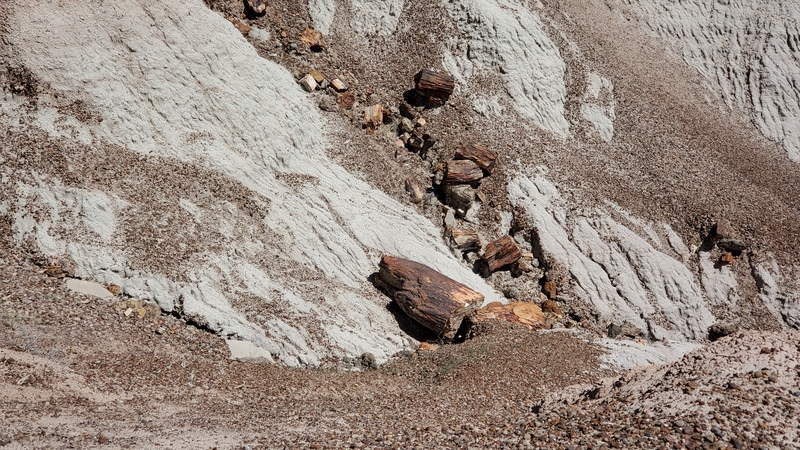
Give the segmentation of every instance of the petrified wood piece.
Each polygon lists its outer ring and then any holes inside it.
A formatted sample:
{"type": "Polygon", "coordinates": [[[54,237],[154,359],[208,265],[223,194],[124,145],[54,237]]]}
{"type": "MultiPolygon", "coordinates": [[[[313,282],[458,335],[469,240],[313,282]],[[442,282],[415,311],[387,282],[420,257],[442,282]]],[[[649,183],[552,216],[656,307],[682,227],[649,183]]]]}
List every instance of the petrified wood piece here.
{"type": "Polygon", "coordinates": [[[384,255],[379,265],[380,270],[375,279],[377,285],[387,292],[397,303],[403,311],[416,321],[439,335],[451,339],[455,337],[464,317],[476,311],[485,299],[483,295],[425,265],[405,259],[384,255]]]}
{"type": "Polygon", "coordinates": [[[494,168],[498,154],[495,152],[483,146],[476,144],[468,144],[456,150],[455,159],[460,160],[470,160],[474,162],[489,175],[494,168]]]}

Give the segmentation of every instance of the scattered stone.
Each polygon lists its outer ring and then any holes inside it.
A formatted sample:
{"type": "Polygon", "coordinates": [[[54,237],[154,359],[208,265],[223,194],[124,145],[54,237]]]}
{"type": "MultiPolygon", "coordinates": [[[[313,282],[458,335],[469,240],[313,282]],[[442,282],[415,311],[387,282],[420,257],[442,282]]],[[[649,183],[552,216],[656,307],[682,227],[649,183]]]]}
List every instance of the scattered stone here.
{"type": "Polygon", "coordinates": [[[542,290],[549,299],[555,299],[557,295],[557,289],[555,283],[552,281],[547,281],[543,284],[543,288],[542,290]]]}
{"type": "Polygon", "coordinates": [[[532,265],[526,259],[522,258],[515,263],[511,265],[511,273],[513,277],[518,277],[525,273],[530,273],[533,269],[532,265]]]}
{"type": "Polygon", "coordinates": [[[360,356],[360,360],[361,366],[367,369],[374,369],[378,367],[378,365],[374,354],[366,352],[360,356]]]}
{"type": "MultiPolygon", "coordinates": [[[[396,139],[394,143],[397,148],[402,149],[407,153],[407,150],[405,150],[405,144],[402,139],[398,138],[399,139],[396,139]]],[[[399,149],[398,152],[400,151],[399,149]]]]}
{"type": "Polygon", "coordinates": [[[447,162],[444,182],[449,185],[460,184],[467,184],[476,182],[483,178],[483,171],[475,162],[468,160],[452,160],[447,162]]]}
{"type": "Polygon", "coordinates": [[[403,133],[411,133],[414,129],[414,125],[411,120],[405,117],[403,117],[400,122],[400,128],[403,133]]]}
{"type": "Polygon", "coordinates": [[[619,325],[612,323],[610,323],[607,328],[607,333],[608,337],[613,339],[617,337],[622,334],[622,327],[619,325]]]}
{"type": "Polygon", "coordinates": [[[763,354],[770,354],[772,353],[772,349],[768,347],[763,347],[760,353],[763,354]]]}
{"type": "Polygon", "coordinates": [[[349,90],[349,84],[344,81],[338,78],[336,78],[331,81],[331,87],[338,92],[343,92],[349,90]]]}
{"type": "Polygon", "coordinates": [[[717,246],[722,249],[731,252],[740,252],[746,250],[748,247],[746,243],[742,240],[736,239],[722,239],[717,242],[717,246]]]}
{"type": "Polygon", "coordinates": [[[248,25],[236,19],[232,18],[228,18],[227,20],[233,24],[242,34],[246,36],[250,33],[251,29],[252,28],[248,25]]]}
{"type": "Polygon", "coordinates": [[[496,302],[492,302],[477,311],[473,319],[477,323],[491,319],[500,320],[504,320],[508,322],[525,325],[531,329],[540,329],[545,327],[546,320],[542,311],[535,303],[527,302],[512,302],[506,305],[496,302]]]}
{"type": "Polygon", "coordinates": [[[341,108],[348,110],[354,106],[356,99],[354,94],[347,92],[338,95],[337,100],[338,103],[341,108]]]}
{"type": "Polygon", "coordinates": [[[476,251],[480,249],[481,245],[479,236],[477,232],[469,230],[452,230],[451,235],[451,239],[453,246],[463,251],[476,251]]]}
{"type": "Polygon", "coordinates": [[[98,443],[102,445],[107,443],[109,440],[109,439],[106,435],[102,434],[98,436],[98,443]]]}
{"type": "Polygon", "coordinates": [[[115,296],[99,283],[70,278],[69,277],[66,284],[68,289],[72,291],[95,297],[105,300],[113,300],[115,296]]]}
{"type": "Polygon", "coordinates": [[[229,359],[243,362],[256,363],[274,363],[274,360],[272,356],[269,352],[250,341],[240,340],[226,340],[230,353],[230,357],[229,359]]]}
{"type": "Polygon", "coordinates": [[[121,287],[117,285],[112,284],[107,287],[107,289],[111,294],[115,296],[119,296],[121,292],[121,287]]]}
{"type": "Polygon", "coordinates": [[[447,72],[439,71],[431,69],[424,69],[418,73],[414,78],[415,84],[415,89],[419,92],[429,97],[440,100],[444,102],[448,99],[453,92],[455,85],[455,78],[447,72]]]}
{"type": "Polygon", "coordinates": [[[439,347],[438,345],[426,342],[421,342],[417,350],[417,352],[429,352],[437,350],[439,347]]]}
{"type": "Polygon", "coordinates": [[[420,203],[424,198],[424,191],[420,185],[414,181],[409,178],[405,178],[405,188],[409,195],[411,203],[420,203]]]}
{"type": "Polygon", "coordinates": [[[338,103],[333,97],[329,96],[322,96],[318,103],[319,108],[324,111],[329,112],[334,112],[338,111],[339,107],[338,103]]]}
{"type": "Polygon", "coordinates": [[[464,184],[460,185],[445,185],[445,202],[457,211],[460,216],[464,216],[471,207],[475,197],[475,190],[469,185],[464,184]]]}
{"type": "Polygon", "coordinates": [[[544,312],[551,313],[559,316],[563,316],[563,312],[557,302],[548,299],[543,302],[541,308],[544,312]]]}
{"type": "Polygon", "coordinates": [[[324,75],[318,70],[314,69],[309,72],[309,73],[314,79],[317,83],[322,83],[325,79],[324,75]]]}
{"type": "Polygon", "coordinates": [[[376,128],[380,126],[383,122],[384,116],[384,108],[379,104],[378,104],[364,108],[364,113],[363,126],[370,128],[376,128]]]}
{"type": "Polygon", "coordinates": [[[515,241],[509,236],[505,236],[488,244],[484,252],[483,259],[490,273],[498,270],[504,266],[514,263],[521,258],[521,251],[515,241]]]}
{"type": "Polygon", "coordinates": [[[734,263],[734,258],[731,252],[724,252],[720,257],[719,259],[720,263],[724,264],[731,265],[734,263]]]}
{"type": "Polygon", "coordinates": [[[475,162],[488,175],[493,171],[498,154],[481,145],[470,143],[458,149],[455,154],[455,159],[464,160],[469,160],[475,162]]]}
{"type": "Polygon", "coordinates": [[[456,224],[456,220],[454,210],[451,208],[447,208],[444,219],[444,224],[446,228],[451,228],[455,226],[456,224]]]}
{"type": "Polygon", "coordinates": [[[747,249],[746,243],[740,239],[729,222],[725,219],[721,219],[714,225],[713,236],[717,246],[721,249],[731,252],[739,252],[747,249]]]}
{"type": "Polygon", "coordinates": [[[266,12],[266,8],[267,4],[266,0],[245,0],[246,9],[250,12],[256,15],[264,15],[266,12]]]}
{"type": "Polygon", "coordinates": [[[732,380],[728,382],[726,386],[728,390],[736,390],[740,389],[741,385],[738,381],[732,380]]]}
{"type": "Polygon", "coordinates": [[[416,113],[414,109],[407,103],[406,102],[402,102],[399,106],[399,111],[402,116],[407,118],[413,121],[416,117],[416,113]]]}
{"type": "Polygon", "coordinates": [[[715,323],[709,327],[708,332],[708,339],[713,342],[721,338],[732,334],[736,332],[738,328],[734,325],[725,323],[715,323]]]}
{"type": "Polygon", "coordinates": [[[420,118],[416,121],[415,126],[420,128],[425,127],[426,123],[427,123],[425,119],[424,118],[420,118]]]}
{"type": "Polygon", "coordinates": [[[315,30],[309,28],[304,30],[301,34],[300,38],[302,42],[306,44],[312,51],[317,52],[322,51],[325,45],[323,39],[322,33],[316,30],[315,30]]]}
{"type": "Polygon", "coordinates": [[[312,92],[317,89],[318,84],[314,78],[311,74],[307,74],[299,81],[304,90],[309,91],[307,92],[312,92]]]}
{"type": "Polygon", "coordinates": [[[425,265],[405,259],[384,255],[379,265],[380,269],[375,278],[375,283],[394,299],[403,311],[416,321],[439,335],[449,339],[454,338],[464,318],[478,309],[484,300],[483,295],[425,265]]]}
{"type": "Polygon", "coordinates": [[[131,309],[130,307],[124,311],[125,318],[131,316],[134,311],[132,307],[131,309]]]}

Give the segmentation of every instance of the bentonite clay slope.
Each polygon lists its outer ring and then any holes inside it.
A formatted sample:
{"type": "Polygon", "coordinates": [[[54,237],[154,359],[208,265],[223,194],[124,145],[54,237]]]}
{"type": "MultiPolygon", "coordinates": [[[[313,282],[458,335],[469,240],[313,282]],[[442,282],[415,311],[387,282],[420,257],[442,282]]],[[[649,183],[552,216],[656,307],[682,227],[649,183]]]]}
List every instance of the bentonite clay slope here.
{"type": "Polygon", "coordinates": [[[63,4],[55,10],[48,2],[32,2],[16,9],[9,25],[10,53],[37,86],[31,96],[5,94],[3,121],[6,127],[1,212],[12,216],[17,240],[33,239],[42,252],[52,258],[69,257],[77,267],[78,276],[119,285],[125,295],[157,301],[164,311],[176,311],[215,331],[252,340],[287,364],[318,364],[322,358],[373,353],[381,360],[410,345],[385,306],[387,301],[367,281],[383,252],[420,261],[498,300],[497,294],[449,253],[431,222],[347,173],[325,157],[321,116],[285,69],[259,57],[230,23],[197,1],[180,2],[133,2],[122,7],[110,4],[63,4]],[[15,124],[21,116],[30,126],[15,124]]]}
{"type": "Polygon", "coordinates": [[[796,81],[800,75],[800,9],[794,2],[756,2],[737,0],[721,2],[695,1],[676,2],[655,0],[625,0],[634,12],[641,17],[648,28],[674,46],[688,64],[700,72],[707,82],[709,88],[722,97],[729,106],[745,109],[752,115],[753,121],[765,136],[783,146],[792,160],[800,162],[800,88],[796,81]]]}

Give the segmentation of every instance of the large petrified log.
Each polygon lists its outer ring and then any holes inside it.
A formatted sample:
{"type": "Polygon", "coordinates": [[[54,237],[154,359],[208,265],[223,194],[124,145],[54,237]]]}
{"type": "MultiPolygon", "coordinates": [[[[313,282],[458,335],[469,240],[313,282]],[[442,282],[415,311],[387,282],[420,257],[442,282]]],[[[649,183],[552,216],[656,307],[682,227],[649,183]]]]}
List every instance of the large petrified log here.
{"type": "Polygon", "coordinates": [[[375,279],[376,284],[384,290],[394,299],[404,312],[419,323],[443,337],[453,339],[461,324],[464,317],[476,311],[481,305],[484,299],[483,295],[425,265],[405,259],[384,255],[379,265],[380,270],[375,279]]]}
{"type": "Polygon", "coordinates": [[[468,144],[458,149],[455,154],[455,159],[460,160],[470,160],[474,162],[489,175],[493,171],[498,154],[495,152],[483,146],[476,144],[468,144]]]}
{"type": "Polygon", "coordinates": [[[415,89],[421,93],[430,97],[446,101],[453,92],[455,84],[455,78],[447,72],[438,71],[430,69],[424,69],[415,75],[415,89]]]}

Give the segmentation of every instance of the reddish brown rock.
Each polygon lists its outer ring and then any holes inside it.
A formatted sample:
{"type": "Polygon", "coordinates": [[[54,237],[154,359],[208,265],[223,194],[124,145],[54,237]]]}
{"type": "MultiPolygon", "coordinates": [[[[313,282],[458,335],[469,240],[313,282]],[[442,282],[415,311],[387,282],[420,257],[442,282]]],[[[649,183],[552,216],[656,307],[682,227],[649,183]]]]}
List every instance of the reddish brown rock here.
{"type": "Polygon", "coordinates": [[[354,94],[347,92],[341,94],[337,96],[337,101],[339,105],[342,109],[350,109],[354,106],[356,99],[354,94]]]}
{"type": "Polygon", "coordinates": [[[364,115],[363,124],[365,127],[376,128],[382,124],[384,119],[384,109],[381,105],[377,104],[372,106],[366,107],[364,110],[364,115]]]}
{"type": "Polygon", "coordinates": [[[429,352],[437,350],[439,347],[438,345],[426,342],[421,342],[417,350],[417,352],[429,352]]]}
{"type": "Polygon", "coordinates": [[[720,257],[719,259],[720,263],[724,264],[731,265],[734,263],[734,259],[733,255],[729,252],[724,252],[720,257]]]}
{"type": "Polygon", "coordinates": [[[236,19],[232,18],[228,18],[228,21],[232,23],[244,36],[248,35],[251,30],[250,26],[236,19]]]}
{"type": "Polygon", "coordinates": [[[552,281],[546,281],[543,286],[543,291],[548,298],[552,300],[556,298],[557,294],[557,289],[555,283],[552,281]]]}
{"type": "Polygon", "coordinates": [[[546,320],[542,311],[535,303],[525,302],[515,302],[505,305],[498,302],[493,302],[478,310],[473,319],[476,323],[483,321],[492,319],[497,320],[504,320],[511,323],[525,325],[532,329],[540,329],[545,327],[546,320]]]}
{"type": "Polygon", "coordinates": [[[496,152],[492,151],[487,148],[477,144],[468,144],[456,150],[455,159],[462,160],[469,160],[474,162],[484,171],[489,175],[493,171],[498,154],[496,152]]]}
{"type": "Polygon", "coordinates": [[[375,283],[396,301],[402,310],[417,322],[441,336],[450,339],[454,338],[465,316],[471,314],[479,308],[484,299],[483,295],[425,265],[405,259],[384,255],[379,265],[380,270],[375,278],[375,283]]]}
{"type": "Polygon", "coordinates": [[[452,160],[447,162],[444,180],[445,184],[451,185],[462,184],[467,184],[475,182],[483,178],[483,171],[475,162],[468,160],[452,160]]]}
{"type": "Polygon", "coordinates": [[[266,12],[266,8],[267,4],[266,0],[245,0],[246,8],[248,11],[256,15],[264,15],[266,12]]]}
{"type": "Polygon", "coordinates": [[[349,84],[344,81],[338,78],[336,78],[331,81],[331,87],[338,92],[343,92],[348,90],[349,88],[349,84]]]}
{"type": "Polygon", "coordinates": [[[474,251],[480,249],[481,245],[479,236],[477,232],[469,230],[452,230],[451,237],[452,242],[455,247],[463,251],[474,251]]]}
{"type": "Polygon", "coordinates": [[[545,300],[542,304],[541,308],[544,312],[551,313],[557,315],[563,315],[562,309],[560,307],[555,301],[551,300],[545,300]]]}
{"type": "Polygon", "coordinates": [[[512,264],[519,260],[522,255],[521,251],[511,236],[506,236],[490,243],[486,248],[483,257],[489,272],[493,272],[507,265],[512,264]]]}
{"type": "Polygon", "coordinates": [[[416,90],[425,95],[445,102],[453,92],[455,84],[455,78],[447,72],[439,71],[431,69],[426,69],[419,72],[414,78],[416,90]]]}
{"type": "Polygon", "coordinates": [[[322,33],[316,30],[310,29],[305,29],[301,34],[300,38],[302,42],[306,44],[312,51],[320,51],[325,46],[323,39],[322,33]]]}

